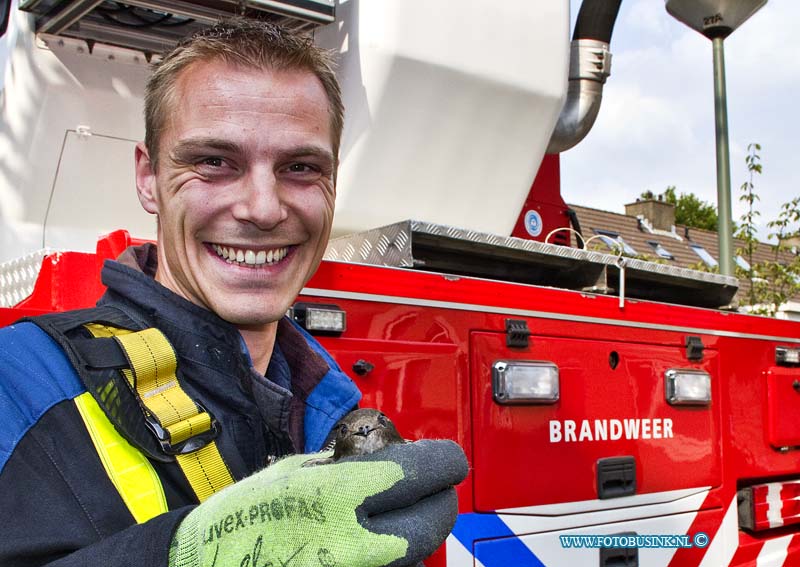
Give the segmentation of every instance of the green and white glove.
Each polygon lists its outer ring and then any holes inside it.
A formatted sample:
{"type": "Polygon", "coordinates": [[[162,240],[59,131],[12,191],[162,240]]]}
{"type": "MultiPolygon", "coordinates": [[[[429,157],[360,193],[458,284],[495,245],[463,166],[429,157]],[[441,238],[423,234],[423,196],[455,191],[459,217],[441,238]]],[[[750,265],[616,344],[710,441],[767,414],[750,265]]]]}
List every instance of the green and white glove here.
{"type": "Polygon", "coordinates": [[[266,565],[300,567],[383,567],[415,564],[433,553],[451,531],[457,515],[457,499],[453,487],[465,478],[468,469],[463,450],[453,441],[422,440],[414,443],[391,445],[372,454],[341,459],[335,463],[302,468],[309,455],[291,456],[217,493],[186,516],[173,537],[170,553],[170,567],[262,567],[266,565]]]}

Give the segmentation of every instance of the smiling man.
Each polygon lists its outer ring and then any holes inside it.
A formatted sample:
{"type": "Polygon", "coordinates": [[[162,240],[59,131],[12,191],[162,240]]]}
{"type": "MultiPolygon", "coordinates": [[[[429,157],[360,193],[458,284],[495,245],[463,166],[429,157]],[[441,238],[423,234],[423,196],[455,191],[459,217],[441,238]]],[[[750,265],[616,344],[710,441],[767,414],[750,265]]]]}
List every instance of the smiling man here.
{"type": "Polygon", "coordinates": [[[334,207],[334,148],[341,132],[334,132],[330,112],[342,113],[339,99],[331,104],[320,81],[310,70],[282,69],[255,71],[240,64],[214,60],[194,64],[175,79],[171,104],[182,110],[154,129],[164,131],[152,157],[144,143],[136,147],[137,185],[141,202],[147,211],[159,216],[159,254],[155,279],[176,293],[239,327],[257,369],[266,370],[279,320],[320,263],[330,232],[334,207]]]}
{"type": "Polygon", "coordinates": [[[158,243],[130,249],[104,267],[101,279],[108,289],[96,308],[35,318],[0,331],[0,512],[7,520],[0,534],[0,565],[70,567],[100,565],[148,567],[345,565],[354,567],[414,565],[432,553],[450,533],[458,509],[453,488],[468,472],[463,452],[454,442],[430,441],[393,445],[369,455],[344,458],[325,466],[303,467],[307,453],[321,450],[338,420],[355,407],[361,395],[322,347],[284,315],[319,264],[331,230],[343,105],[329,54],[314,47],[311,41],[269,24],[236,19],[216,25],[181,44],[156,65],[146,92],[146,140],[135,148],[136,182],[141,205],[158,219],[158,243]]]}

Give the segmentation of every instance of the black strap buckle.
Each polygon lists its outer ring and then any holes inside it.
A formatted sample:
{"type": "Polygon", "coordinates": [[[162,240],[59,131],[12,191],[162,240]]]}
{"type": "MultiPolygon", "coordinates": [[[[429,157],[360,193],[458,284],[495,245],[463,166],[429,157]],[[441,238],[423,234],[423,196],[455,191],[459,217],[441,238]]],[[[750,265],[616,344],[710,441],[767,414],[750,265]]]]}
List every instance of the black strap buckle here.
{"type": "Polygon", "coordinates": [[[172,444],[168,431],[162,427],[154,415],[149,412],[145,411],[145,423],[160,444],[162,450],[167,454],[172,456],[186,454],[199,450],[215,440],[218,436],[221,428],[213,415],[198,401],[194,400],[199,410],[198,415],[201,413],[207,413],[210,418],[210,428],[203,432],[193,436],[177,444],[172,444]]]}

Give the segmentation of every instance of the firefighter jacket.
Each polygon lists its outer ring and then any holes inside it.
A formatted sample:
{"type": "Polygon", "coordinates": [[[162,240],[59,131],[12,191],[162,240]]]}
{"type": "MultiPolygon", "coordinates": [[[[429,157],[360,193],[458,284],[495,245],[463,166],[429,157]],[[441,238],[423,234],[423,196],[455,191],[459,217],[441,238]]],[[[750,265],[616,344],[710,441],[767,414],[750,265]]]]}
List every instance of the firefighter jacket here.
{"type": "MultiPolygon", "coordinates": [[[[266,376],[254,369],[238,330],[212,313],[181,298],[152,279],[155,269],[155,246],[147,245],[126,251],[117,262],[106,262],[101,277],[108,289],[96,308],[56,315],[0,329],[0,565],[9,567],[50,566],[167,567],[168,549],[175,528],[198,500],[177,464],[153,448],[153,439],[136,444],[144,417],[140,409],[121,404],[111,421],[134,446],[147,456],[162,483],[168,511],[138,525],[107,474],[73,400],[87,391],[85,375],[79,376],[62,345],[44,330],[50,317],[63,326],[65,320],[83,321],[95,317],[133,322],[142,329],[154,327],[162,331],[176,352],[179,379],[189,397],[201,403],[220,425],[216,444],[235,481],[245,477],[287,453],[320,451],[336,421],[356,405],[361,393],[318,343],[287,318],[279,323],[275,349],[266,376]]],[[[66,334],[67,341],[76,341],[78,330],[66,334]]]]}

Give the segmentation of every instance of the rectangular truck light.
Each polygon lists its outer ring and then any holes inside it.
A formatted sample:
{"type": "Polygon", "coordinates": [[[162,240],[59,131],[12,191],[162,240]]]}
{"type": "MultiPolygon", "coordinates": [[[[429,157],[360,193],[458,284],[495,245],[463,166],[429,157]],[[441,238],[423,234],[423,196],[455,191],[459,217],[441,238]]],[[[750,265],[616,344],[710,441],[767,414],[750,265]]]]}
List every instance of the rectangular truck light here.
{"type": "Polygon", "coordinates": [[[335,305],[304,303],[296,303],[292,309],[292,317],[305,329],[310,332],[325,333],[342,333],[346,328],[346,312],[335,305]]]}
{"type": "Polygon", "coordinates": [[[498,360],[492,366],[493,396],[495,401],[500,404],[552,404],[559,400],[559,373],[558,368],[553,362],[539,361],[524,361],[498,360]]]}
{"type": "Polygon", "coordinates": [[[800,348],[780,347],[776,347],[776,364],[780,366],[793,366],[800,365],[800,348]]]}
{"type": "Polygon", "coordinates": [[[711,401],[711,379],[709,374],[700,370],[688,369],[670,369],[665,374],[665,380],[666,400],[671,405],[709,405],[711,401]]]}
{"type": "Polygon", "coordinates": [[[800,480],[768,483],[750,486],[739,490],[737,494],[739,524],[741,528],[757,532],[800,523],[800,480]]]}

